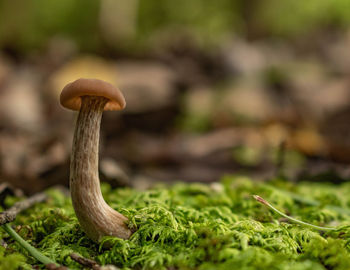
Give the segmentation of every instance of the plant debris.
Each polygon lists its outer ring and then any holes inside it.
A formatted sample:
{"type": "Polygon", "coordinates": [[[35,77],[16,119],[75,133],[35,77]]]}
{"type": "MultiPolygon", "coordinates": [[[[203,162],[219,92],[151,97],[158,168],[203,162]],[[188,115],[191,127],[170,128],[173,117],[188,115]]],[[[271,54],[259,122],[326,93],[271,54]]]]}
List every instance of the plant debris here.
{"type": "Polygon", "coordinates": [[[101,266],[97,264],[97,262],[93,260],[82,257],[75,253],[73,253],[69,255],[73,260],[77,262],[83,266],[90,268],[94,270],[100,270],[101,268],[101,266]]]}
{"type": "Polygon", "coordinates": [[[44,193],[38,193],[25,200],[15,203],[12,207],[3,212],[0,213],[0,225],[3,225],[7,223],[11,222],[16,218],[17,214],[24,210],[29,208],[36,203],[45,201],[47,199],[47,195],[44,193]]]}

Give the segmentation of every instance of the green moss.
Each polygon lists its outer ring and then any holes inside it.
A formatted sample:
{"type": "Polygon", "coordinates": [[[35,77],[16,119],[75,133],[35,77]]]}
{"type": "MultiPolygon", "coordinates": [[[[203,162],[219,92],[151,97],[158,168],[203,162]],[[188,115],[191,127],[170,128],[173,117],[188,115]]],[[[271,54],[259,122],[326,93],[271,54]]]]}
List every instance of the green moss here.
{"type": "Polygon", "coordinates": [[[26,266],[25,265],[26,258],[22,255],[17,253],[9,254],[8,253],[4,247],[0,246],[0,259],[1,257],[0,264],[0,270],[6,270],[17,269],[22,266],[26,266]]]}
{"type": "MultiPolygon", "coordinates": [[[[269,184],[256,182],[244,177],[224,177],[221,184],[208,185],[198,184],[177,184],[169,188],[161,187],[142,192],[131,189],[114,190],[103,184],[103,192],[107,202],[130,219],[129,226],[136,227],[136,231],[128,241],[106,236],[101,244],[96,244],[89,240],[81,230],[73,211],[70,200],[57,191],[51,191],[49,203],[38,205],[18,216],[15,223],[21,226],[20,235],[47,256],[73,269],[81,269],[80,265],[71,260],[69,254],[74,252],[103,264],[114,264],[123,269],[166,269],[173,267],[180,269],[232,269],[233,265],[237,269],[338,269],[350,269],[350,218],[348,214],[350,202],[350,183],[338,185],[303,183],[296,185],[277,180],[269,184]],[[285,212],[304,221],[321,226],[337,226],[338,230],[330,232],[319,232],[299,225],[287,223],[277,215],[251,198],[251,194],[259,194],[285,212]]],[[[7,269],[18,269],[19,265],[28,267],[35,262],[33,258],[21,256],[23,250],[1,231],[2,236],[9,246],[0,252],[0,266],[8,264],[7,269]]]]}

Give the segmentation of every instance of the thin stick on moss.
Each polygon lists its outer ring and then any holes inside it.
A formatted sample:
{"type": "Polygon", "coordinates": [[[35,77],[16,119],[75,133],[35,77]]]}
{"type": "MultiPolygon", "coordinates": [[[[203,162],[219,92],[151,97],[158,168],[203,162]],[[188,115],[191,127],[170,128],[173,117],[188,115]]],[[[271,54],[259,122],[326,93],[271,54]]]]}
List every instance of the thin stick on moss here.
{"type": "Polygon", "coordinates": [[[328,227],[324,227],[315,225],[305,222],[298,220],[287,215],[280,211],[274,207],[267,201],[261,197],[257,195],[253,195],[253,198],[257,201],[267,206],[274,211],[280,215],[296,223],[313,228],[318,230],[329,231],[337,230],[336,228],[328,227]]]}
{"type": "Polygon", "coordinates": [[[89,259],[83,257],[75,253],[71,253],[73,254],[70,254],[71,259],[75,261],[81,265],[85,267],[92,268],[90,269],[96,270],[100,270],[101,268],[101,267],[96,261],[89,259]]]}
{"type": "Polygon", "coordinates": [[[55,264],[46,264],[45,267],[46,265],[46,269],[51,270],[68,270],[68,268],[63,266],[58,265],[58,266],[55,264]]]}
{"type": "Polygon", "coordinates": [[[47,200],[48,196],[44,193],[38,193],[22,201],[16,203],[11,207],[3,212],[0,213],[0,225],[4,225],[5,224],[13,221],[20,212],[25,210],[29,208],[33,205],[40,202],[47,200]]]}
{"type": "Polygon", "coordinates": [[[58,266],[58,264],[54,261],[44,255],[40,252],[34,247],[32,246],[27,242],[13,230],[9,223],[7,223],[2,226],[2,227],[11,237],[21,245],[24,249],[28,251],[28,253],[34,257],[37,260],[42,263],[46,265],[49,264],[54,264],[58,266]]]}

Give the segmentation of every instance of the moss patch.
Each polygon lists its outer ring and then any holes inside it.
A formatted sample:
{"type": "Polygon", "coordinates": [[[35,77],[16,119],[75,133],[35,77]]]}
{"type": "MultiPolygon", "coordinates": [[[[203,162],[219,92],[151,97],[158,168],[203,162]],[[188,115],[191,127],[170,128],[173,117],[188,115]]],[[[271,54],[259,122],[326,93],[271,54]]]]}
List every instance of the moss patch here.
{"type": "MultiPolygon", "coordinates": [[[[313,269],[350,269],[350,183],[339,185],[300,183],[296,185],[281,181],[273,181],[268,184],[254,182],[248,178],[231,176],[223,179],[220,184],[205,185],[201,184],[178,184],[168,188],[161,187],[142,192],[131,189],[112,190],[107,184],[102,186],[105,199],[111,206],[130,218],[130,225],[138,229],[128,241],[107,236],[101,244],[96,244],[89,240],[81,230],[73,211],[70,200],[57,191],[50,191],[50,201],[46,204],[40,204],[18,216],[15,223],[20,235],[39,250],[56,261],[73,269],[83,269],[71,259],[68,254],[75,252],[82,256],[96,260],[101,264],[114,264],[123,269],[234,269],[313,269]],[[322,226],[337,226],[339,230],[331,232],[320,232],[298,225],[288,223],[250,197],[254,194],[259,194],[286,213],[307,222],[322,226]]],[[[0,250],[0,269],[18,269],[20,264],[23,269],[30,269],[36,262],[29,256],[0,229],[0,237],[4,239],[9,246],[0,250]]]]}

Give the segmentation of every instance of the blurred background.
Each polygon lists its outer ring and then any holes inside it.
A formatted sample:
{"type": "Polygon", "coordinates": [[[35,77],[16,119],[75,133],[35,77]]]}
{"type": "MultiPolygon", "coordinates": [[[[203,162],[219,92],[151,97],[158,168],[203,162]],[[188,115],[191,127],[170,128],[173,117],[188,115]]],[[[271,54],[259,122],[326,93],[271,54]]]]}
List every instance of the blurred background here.
{"type": "Polygon", "coordinates": [[[106,112],[103,117],[101,135],[100,171],[101,179],[108,181],[114,186],[129,186],[144,188],[155,182],[193,181],[212,182],[229,173],[245,174],[258,179],[284,178],[290,181],[303,180],[341,182],[349,179],[350,140],[350,0],[312,0],[306,1],[280,0],[177,0],[152,1],[148,0],[70,0],[50,1],[0,0],[0,176],[1,188],[8,188],[7,184],[22,189],[27,193],[33,193],[53,185],[68,185],[69,158],[76,113],[62,108],[57,100],[64,85],[81,77],[99,78],[117,85],[126,96],[127,106],[123,112],[106,112]]]}

